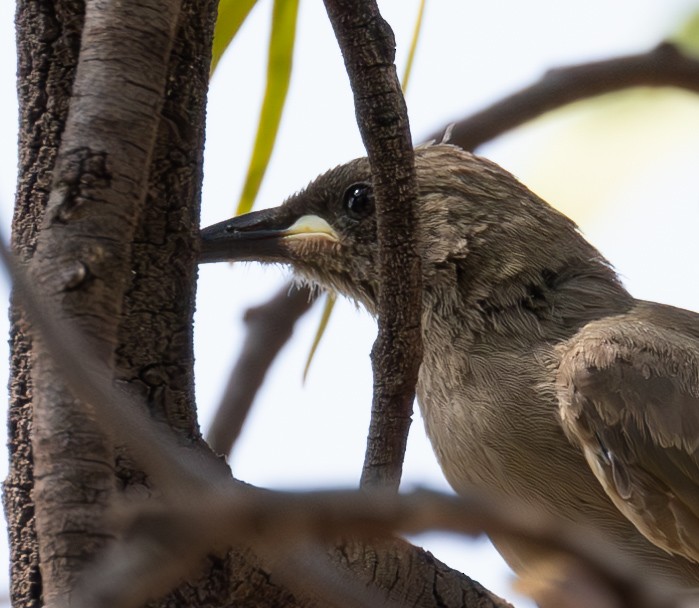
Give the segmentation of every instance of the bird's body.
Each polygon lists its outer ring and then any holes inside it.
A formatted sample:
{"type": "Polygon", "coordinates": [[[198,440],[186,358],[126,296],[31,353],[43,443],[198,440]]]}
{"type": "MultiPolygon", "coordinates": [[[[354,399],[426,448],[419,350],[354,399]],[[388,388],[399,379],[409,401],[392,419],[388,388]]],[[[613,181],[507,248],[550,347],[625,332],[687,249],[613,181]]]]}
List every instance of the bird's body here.
{"type": "MultiPolygon", "coordinates": [[[[506,349],[496,341],[484,344],[471,344],[471,356],[463,357],[462,350],[437,348],[426,339],[424,361],[418,385],[418,397],[429,437],[446,478],[457,492],[475,487],[498,496],[515,497],[514,505],[522,503],[536,511],[542,511],[555,517],[588,525],[625,555],[630,555],[652,574],[664,576],[683,587],[699,588],[699,566],[685,558],[671,554],[648,541],[611,500],[578,448],[563,431],[559,414],[560,403],[557,392],[558,370],[563,355],[569,351],[563,345],[573,344],[589,331],[591,324],[587,324],[557,348],[554,344],[529,344],[512,349],[512,342],[505,341],[506,349]],[[439,374],[430,373],[430,368],[440,370],[439,374]]],[[[536,565],[537,549],[502,537],[492,539],[514,571],[523,574],[536,565]]],[[[640,303],[619,316],[633,316],[638,306],[654,308],[654,304],[640,303]]],[[[617,322],[605,316],[603,323],[617,322]]]]}
{"type": "MultiPolygon", "coordinates": [[[[664,575],[684,589],[699,589],[699,314],[633,299],[623,288],[612,269],[566,217],[552,209],[499,167],[451,146],[437,145],[415,150],[419,193],[417,247],[422,259],[424,357],[416,389],[429,437],[446,478],[458,493],[474,487],[565,520],[591,525],[623,554],[630,556],[651,574],[664,575]]],[[[204,230],[203,261],[243,259],[291,263],[302,277],[355,298],[375,314],[378,283],[370,169],[364,158],[329,171],[277,209],[249,214],[204,230]]],[[[535,548],[496,537],[495,544],[516,571],[523,572],[535,561],[535,548]]]]}

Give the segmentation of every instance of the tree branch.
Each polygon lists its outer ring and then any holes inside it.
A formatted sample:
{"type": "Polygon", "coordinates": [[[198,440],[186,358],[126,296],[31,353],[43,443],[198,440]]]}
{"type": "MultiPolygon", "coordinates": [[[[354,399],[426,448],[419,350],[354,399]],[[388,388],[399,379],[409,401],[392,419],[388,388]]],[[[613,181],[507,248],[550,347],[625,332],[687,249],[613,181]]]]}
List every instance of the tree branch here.
{"type": "Polygon", "coordinates": [[[314,300],[309,287],[286,284],[267,303],[248,309],[244,316],[247,332],[240,356],[231,372],[222,398],[206,440],[217,454],[228,454],[239,435],[254,398],[262,383],[270,366],[283,346],[291,337],[295,323],[312,305],[314,300]]]}
{"type": "MultiPolygon", "coordinates": [[[[288,493],[238,486],[218,490],[210,488],[203,495],[136,511],[126,528],[128,540],[104,556],[99,575],[85,577],[86,606],[137,606],[156,590],[145,581],[138,587],[128,584],[139,573],[163,566],[159,576],[150,581],[150,585],[162,585],[164,576],[172,583],[189,572],[197,560],[212,550],[225,551],[229,545],[247,545],[274,562],[290,560],[304,546],[323,546],[337,541],[338,537],[372,539],[371,547],[380,547],[393,532],[414,534],[437,529],[475,536],[484,532],[533,541],[561,556],[556,572],[559,585],[558,596],[567,600],[593,597],[602,592],[615,600],[612,605],[628,608],[680,608],[680,598],[665,590],[663,579],[641,572],[631,559],[621,556],[594,531],[538,516],[523,506],[502,505],[477,494],[457,497],[427,490],[398,495],[389,490],[296,492],[288,493]],[[104,597],[120,599],[113,604],[105,603],[104,597]]],[[[283,580],[294,589],[307,587],[302,558],[294,569],[296,580],[283,580]]],[[[341,545],[346,567],[354,561],[352,554],[364,552],[360,545],[346,541],[341,545]]],[[[369,582],[348,579],[342,586],[350,592],[359,582],[359,589],[369,582]]],[[[385,601],[394,602],[400,596],[381,586],[385,601]]],[[[321,565],[331,579],[335,567],[329,562],[321,565]]],[[[505,606],[504,602],[491,597],[488,606],[505,606]]],[[[275,568],[275,574],[283,573],[284,568],[275,568]]],[[[358,559],[367,571],[366,560],[358,559]]],[[[319,567],[313,559],[309,567],[319,567]]]]}
{"type": "Polygon", "coordinates": [[[182,0],[172,51],[167,62],[166,88],[150,164],[145,203],[131,245],[131,270],[119,322],[119,345],[115,359],[115,375],[119,385],[146,396],[152,417],[167,421],[169,426],[191,440],[201,441],[194,395],[193,317],[195,305],[197,273],[197,252],[207,99],[213,30],[218,0],[182,0]]]}
{"type": "Polygon", "coordinates": [[[354,95],[357,121],[371,163],[376,204],[380,286],[378,297],[378,336],[372,351],[374,378],[374,395],[366,455],[361,480],[362,486],[383,486],[398,489],[411,417],[418,371],[422,356],[421,325],[421,278],[420,261],[413,239],[415,220],[414,209],[417,192],[413,153],[407,113],[394,63],[395,41],[390,26],[382,19],[375,0],[325,0],[326,8],[341,49],[354,95]]]}
{"type": "MultiPolygon", "coordinates": [[[[83,3],[65,3],[61,10],[46,10],[46,6],[35,0],[18,0],[16,13],[18,97],[19,106],[18,141],[20,164],[12,229],[13,247],[22,260],[28,260],[35,249],[37,237],[51,187],[51,176],[66,121],[69,94],[73,84],[83,22],[83,3]]],[[[13,606],[37,608],[41,605],[42,588],[33,493],[33,456],[31,442],[33,423],[33,396],[32,343],[22,311],[15,305],[14,296],[11,311],[11,359],[10,396],[8,412],[8,446],[10,465],[3,495],[10,542],[10,593],[13,606]]]]}
{"type": "MultiPolygon", "coordinates": [[[[449,141],[467,150],[471,150],[545,113],[573,102],[633,87],[675,87],[699,93],[699,61],[685,55],[672,43],[663,43],[650,51],[640,54],[550,70],[537,82],[454,124],[449,141]]],[[[441,140],[444,132],[442,128],[426,139],[441,140]]]]}

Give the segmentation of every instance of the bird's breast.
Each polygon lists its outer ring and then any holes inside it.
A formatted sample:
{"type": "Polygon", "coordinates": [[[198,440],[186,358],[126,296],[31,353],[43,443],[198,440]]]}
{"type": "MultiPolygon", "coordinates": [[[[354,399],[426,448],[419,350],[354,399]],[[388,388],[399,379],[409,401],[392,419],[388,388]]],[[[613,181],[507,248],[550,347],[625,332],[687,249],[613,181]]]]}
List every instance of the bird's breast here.
{"type": "Polygon", "coordinates": [[[544,507],[553,512],[570,511],[570,515],[581,508],[576,499],[586,492],[601,493],[582,456],[565,438],[557,418],[557,410],[552,391],[547,388],[553,383],[545,361],[549,354],[546,348],[514,350],[487,344],[459,344],[458,338],[447,350],[427,343],[418,386],[418,398],[429,437],[446,478],[457,492],[473,486],[491,492],[513,497],[523,502],[544,507]]]}

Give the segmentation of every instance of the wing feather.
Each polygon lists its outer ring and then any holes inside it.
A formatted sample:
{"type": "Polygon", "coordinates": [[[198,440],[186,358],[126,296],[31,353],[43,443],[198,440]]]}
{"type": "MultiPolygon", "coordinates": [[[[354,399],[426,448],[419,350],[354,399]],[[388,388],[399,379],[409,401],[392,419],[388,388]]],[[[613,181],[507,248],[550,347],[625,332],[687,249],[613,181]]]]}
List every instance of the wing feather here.
{"type": "Polygon", "coordinates": [[[631,313],[590,323],[569,341],[558,347],[557,390],[561,423],[569,439],[581,448],[592,470],[616,506],[649,540],[667,551],[699,562],[699,314],[648,303],[641,303],[631,313]]]}

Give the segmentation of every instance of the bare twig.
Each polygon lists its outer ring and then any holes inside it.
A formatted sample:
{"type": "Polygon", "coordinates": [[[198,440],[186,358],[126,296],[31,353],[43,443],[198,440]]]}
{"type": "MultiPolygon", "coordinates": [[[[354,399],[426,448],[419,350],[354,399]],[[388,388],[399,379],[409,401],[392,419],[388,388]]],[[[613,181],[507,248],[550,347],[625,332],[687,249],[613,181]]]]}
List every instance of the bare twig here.
{"type": "MultiPolygon", "coordinates": [[[[467,150],[473,150],[484,143],[545,113],[576,101],[633,87],[675,87],[699,93],[699,61],[683,54],[672,43],[663,43],[649,52],[601,61],[550,70],[537,82],[454,124],[449,141],[467,150]]],[[[426,139],[441,139],[444,128],[426,139]]]]}
{"type": "Polygon", "coordinates": [[[314,299],[309,287],[286,284],[267,303],[248,309],[244,316],[247,332],[241,353],[231,373],[222,398],[219,404],[207,438],[208,443],[217,454],[228,454],[239,435],[254,398],[262,383],[268,370],[277,354],[292,335],[295,322],[312,306],[314,299]]]}
{"type": "MultiPolygon", "coordinates": [[[[326,544],[336,542],[339,536],[368,539],[375,543],[395,532],[414,534],[437,529],[473,535],[484,532],[533,541],[561,559],[562,552],[572,557],[569,568],[555,571],[556,576],[563,575],[572,588],[598,590],[615,599],[615,605],[626,608],[672,608],[680,606],[679,600],[664,583],[635,567],[633,561],[621,556],[593,531],[538,516],[521,505],[517,510],[476,494],[457,497],[426,490],[400,495],[390,491],[326,491],[303,493],[272,492],[247,487],[231,491],[210,491],[174,505],[164,505],[138,511],[128,527],[130,541],[116,548],[100,566],[101,577],[87,577],[90,587],[86,591],[92,603],[107,589],[110,598],[121,597],[111,606],[134,606],[145,599],[140,590],[126,583],[155,556],[167,563],[160,573],[186,573],[195,562],[213,549],[224,551],[229,545],[251,545],[264,554],[291,556],[295,548],[307,547],[309,543],[326,544]]],[[[557,593],[565,596],[565,585],[557,593]]]]}
{"type": "Polygon", "coordinates": [[[411,420],[417,375],[422,356],[420,324],[422,302],[420,261],[413,237],[415,221],[414,210],[417,191],[412,145],[406,108],[394,63],[395,41],[390,27],[381,16],[375,0],[325,0],[326,8],[341,49],[352,87],[359,128],[371,163],[376,204],[380,286],[378,297],[378,336],[373,348],[374,393],[371,422],[361,482],[363,486],[387,486],[397,490],[400,480],[407,435],[411,420]]]}

